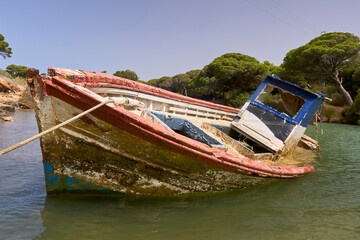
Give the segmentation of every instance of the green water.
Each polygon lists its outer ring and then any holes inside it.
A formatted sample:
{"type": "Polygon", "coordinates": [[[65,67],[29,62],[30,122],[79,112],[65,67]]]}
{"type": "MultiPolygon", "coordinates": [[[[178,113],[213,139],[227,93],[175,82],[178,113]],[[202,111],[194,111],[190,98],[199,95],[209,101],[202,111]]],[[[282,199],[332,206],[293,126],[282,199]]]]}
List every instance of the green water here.
{"type": "MultiPolygon", "coordinates": [[[[38,140],[32,143],[0,157],[0,239],[212,239],[360,239],[360,127],[346,125],[324,124],[324,135],[318,137],[322,148],[321,158],[316,162],[316,172],[302,178],[289,180],[281,180],[262,187],[223,193],[194,195],[172,198],[141,198],[74,195],[46,196],[40,150],[38,140]]],[[[14,116],[15,122],[0,122],[0,150],[37,133],[37,129],[33,112],[17,112],[14,116]]],[[[313,127],[309,133],[315,132],[313,127]]]]}

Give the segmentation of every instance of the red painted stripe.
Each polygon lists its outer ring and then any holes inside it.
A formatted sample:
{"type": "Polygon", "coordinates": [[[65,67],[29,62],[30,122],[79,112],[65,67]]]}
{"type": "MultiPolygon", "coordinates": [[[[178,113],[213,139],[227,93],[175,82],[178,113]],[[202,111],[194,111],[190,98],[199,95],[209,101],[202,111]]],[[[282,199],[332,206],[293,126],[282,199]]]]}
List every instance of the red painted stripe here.
{"type": "Polygon", "coordinates": [[[62,77],[81,86],[88,87],[114,87],[124,89],[131,90],[165,98],[183,102],[197,105],[207,107],[214,109],[226,111],[234,113],[238,113],[239,109],[234,108],[213,103],[189,97],[178,94],[159,88],[158,88],[145,84],[127,79],[104,73],[96,72],[90,72],[81,70],[80,72],[68,69],[49,68],[49,72],[53,71],[57,76],[62,77]]]}

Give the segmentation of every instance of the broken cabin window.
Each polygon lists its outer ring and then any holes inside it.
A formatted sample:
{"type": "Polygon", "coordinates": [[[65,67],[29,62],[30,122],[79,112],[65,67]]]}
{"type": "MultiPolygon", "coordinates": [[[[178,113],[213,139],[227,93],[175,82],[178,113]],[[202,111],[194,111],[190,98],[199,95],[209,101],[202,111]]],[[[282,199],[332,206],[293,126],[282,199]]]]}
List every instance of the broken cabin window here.
{"type": "Polygon", "coordinates": [[[297,96],[289,92],[279,88],[270,84],[267,84],[266,86],[256,99],[256,101],[268,106],[272,108],[281,113],[284,113],[289,116],[293,118],[295,117],[305,102],[305,100],[299,96],[297,96]]]}

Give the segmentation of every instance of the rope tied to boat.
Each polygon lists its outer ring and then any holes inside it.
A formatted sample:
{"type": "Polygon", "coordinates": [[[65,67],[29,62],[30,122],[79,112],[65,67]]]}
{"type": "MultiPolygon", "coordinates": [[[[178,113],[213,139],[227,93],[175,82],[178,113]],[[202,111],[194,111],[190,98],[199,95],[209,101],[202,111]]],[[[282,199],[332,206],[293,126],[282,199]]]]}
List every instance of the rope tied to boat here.
{"type": "Polygon", "coordinates": [[[29,143],[34,140],[43,136],[44,135],[54,131],[57,129],[62,127],[74,121],[91,112],[97,109],[106,104],[116,102],[111,98],[109,98],[104,101],[93,107],[79,114],[74,117],[67,120],[57,125],[46,130],[23,141],[13,145],[12,146],[1,151],[0,152],[0,156],[1,156],[20,147],[29,143]]]}
{"type": "MultiPolygon", "coordinates": [[[[315,140],[318,144],[318,120],[320,120],[320,132],[322,136],[324,133],[322,124],[323,122],[323,115],[324,103],[322,103],[320,109],[315,115],[315,124],[316,128],[315,135],[315,140]]],[[[314,149],[314,151],[317,151],[317,149],[314,149]]]]}

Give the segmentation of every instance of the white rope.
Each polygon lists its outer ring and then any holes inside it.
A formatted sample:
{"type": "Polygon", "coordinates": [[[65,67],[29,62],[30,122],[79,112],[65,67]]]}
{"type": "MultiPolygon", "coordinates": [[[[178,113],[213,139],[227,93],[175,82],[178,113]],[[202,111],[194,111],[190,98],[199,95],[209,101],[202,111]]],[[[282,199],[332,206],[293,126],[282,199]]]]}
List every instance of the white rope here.
{"type": "Polygon", "coordinates": [[[108,103],[114,102],[114,100],[110,98],[105,101],[79,114],[74,117],[67,120],[66,121],[59,124],[40,133],[21,142],[11,146],[11,147],[8,148],[1,151],[0,152],[0,156],[5,154],[26,144],[36,139],[61,127],[70,123],[79,118],[80,118],[85,115],[108,103]]]}

